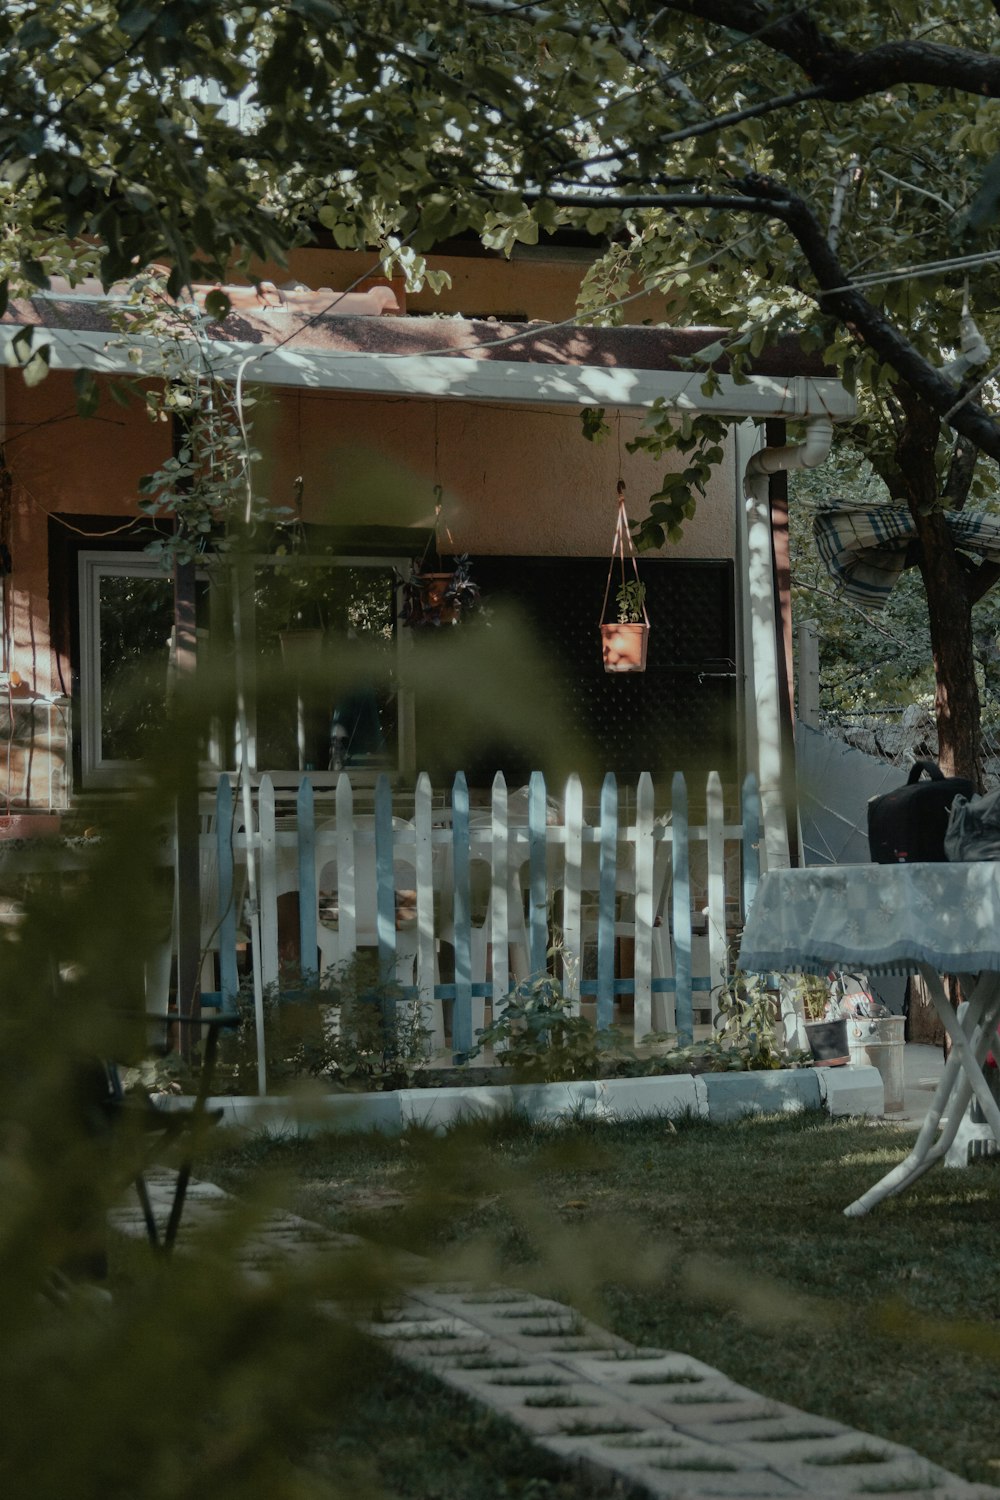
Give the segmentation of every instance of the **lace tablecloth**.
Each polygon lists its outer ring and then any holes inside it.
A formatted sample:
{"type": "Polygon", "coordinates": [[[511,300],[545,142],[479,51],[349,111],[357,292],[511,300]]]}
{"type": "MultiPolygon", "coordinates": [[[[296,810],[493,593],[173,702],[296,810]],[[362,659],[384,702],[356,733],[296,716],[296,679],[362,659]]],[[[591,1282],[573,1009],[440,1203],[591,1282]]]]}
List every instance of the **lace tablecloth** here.
{"type": "Polygon", "coordinates": [[[872,973],[913,971],[920,961],[943,973],[974,973],[983,970],[1000,971],[1000,862],[850,865],[773,871],[763,875],[741,939],[739,966],[747,972],[824,971],[832,967],[856,967],[872,973]]]}

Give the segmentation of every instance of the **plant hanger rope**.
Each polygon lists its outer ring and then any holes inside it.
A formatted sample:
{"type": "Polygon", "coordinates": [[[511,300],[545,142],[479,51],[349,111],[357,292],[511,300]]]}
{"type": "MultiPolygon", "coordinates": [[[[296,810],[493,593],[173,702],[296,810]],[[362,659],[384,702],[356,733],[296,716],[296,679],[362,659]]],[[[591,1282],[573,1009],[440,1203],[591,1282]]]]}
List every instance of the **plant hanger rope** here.
{"type": "MultiPolygon", "coordinates": [[[[618,508],[615,530],[613,535],[609,568],[604,597],[600,614],[599,624],[604,624],[616,559],[619,563],[621,578],[621,587],[624,588],[626,583],[626,560],[630,561],[636,582],[640,582],[635,548],[632,540],[625,507],[625,480],[619,479],[617,484],[618,508]]],[[[649,619],[643,599],[642,614],[644,623],[649,627],[649,619]]]]}
{"type": "Polygon", "coordinates": [[[425,572],[428,553],[433,543],[436,565],[440,568],[442,559],[438,543],[439,529],[443,532],[452,556],[455,552],[455,544],[449,528],[446,522],[442,522],[443,500],[443,487],[439,484],[434,485],[435,505],[433,529],[427,540],[425,547],[415,571],[421,574],[425,572]]]}

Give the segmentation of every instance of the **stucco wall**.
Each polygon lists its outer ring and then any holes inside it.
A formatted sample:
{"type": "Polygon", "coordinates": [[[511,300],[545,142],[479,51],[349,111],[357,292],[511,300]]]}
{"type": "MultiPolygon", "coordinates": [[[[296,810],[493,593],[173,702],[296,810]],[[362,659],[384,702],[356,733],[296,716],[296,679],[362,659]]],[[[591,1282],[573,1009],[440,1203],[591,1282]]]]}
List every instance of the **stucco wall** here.
{"type": "MultiPolygon", "coordinates": [[[[584,440],[578,413],[469,403],[357,398],[335,402],[308,395],[270,397],[257,416],[257,433],[267,456],[258,475],[259,488],[274,501],[288,504],[296,475],[304,479],[304,514],[310,520],[332,524],[358,523],[427,526],[433,519],[435,485],[444,488],[443,517],[458,551],[488,554],[590,556],[607,552],[615,520],[617,479],[624,477],[630,516],[645,514],[649,495],[658,489],[669,463],[627,453],[626,445],[639,426],[639,418],[621,418],[621,459],[617,423],[612,419],[610,436],[600,445],[584,440]]],[[[715,558],[734,555],[733,470],[729,461],[721,465],[682,542],[663,555],[715,558]]]]}

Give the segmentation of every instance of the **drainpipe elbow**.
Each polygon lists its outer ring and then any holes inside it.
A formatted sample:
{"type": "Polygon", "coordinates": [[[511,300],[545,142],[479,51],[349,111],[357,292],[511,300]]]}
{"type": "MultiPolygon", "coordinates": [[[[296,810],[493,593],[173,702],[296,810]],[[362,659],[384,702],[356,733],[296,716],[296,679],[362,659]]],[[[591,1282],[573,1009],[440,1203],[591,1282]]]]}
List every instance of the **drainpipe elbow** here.
{"type": "Polygon", "coordinates": [[[810,420],[803,443],[795,445],[762,449],[753,455],[747,466],[745,478],[745,494],[752,499],[756,490],[755,482],[773,473],[794,468],[814,468],[825,462],[830,452],[833,434],[833,422],[831,417],[821,416],[810,420]]]}

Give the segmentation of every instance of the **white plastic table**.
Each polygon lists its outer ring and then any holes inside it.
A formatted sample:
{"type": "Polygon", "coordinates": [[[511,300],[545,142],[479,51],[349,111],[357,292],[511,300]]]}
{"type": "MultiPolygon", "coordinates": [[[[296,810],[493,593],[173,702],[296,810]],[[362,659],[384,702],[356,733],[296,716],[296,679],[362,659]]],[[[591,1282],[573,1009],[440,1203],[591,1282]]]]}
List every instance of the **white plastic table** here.
{"type": "Polygon", "coordinates": [[[951,1039],[952,1048],[928,1114],[908,1157],[844,1210],[848,1216],[862,1216],[886,1197],[901,1192],[948,1153],[973,1092],[995,1137],[1000,1141],[1000,1111],[982,1072],[1000,1018],[1000,862],[852,865],[772,871],[763,876],[741,940],[739,963],[746,972],[826,972],[831,968],[859,969],[870,974],[916,972],[923,977],[936,1010],[951,1039]],[[958,974],[969,1003],[960,1022],[946,997],[940,974],[958,974]]]}

